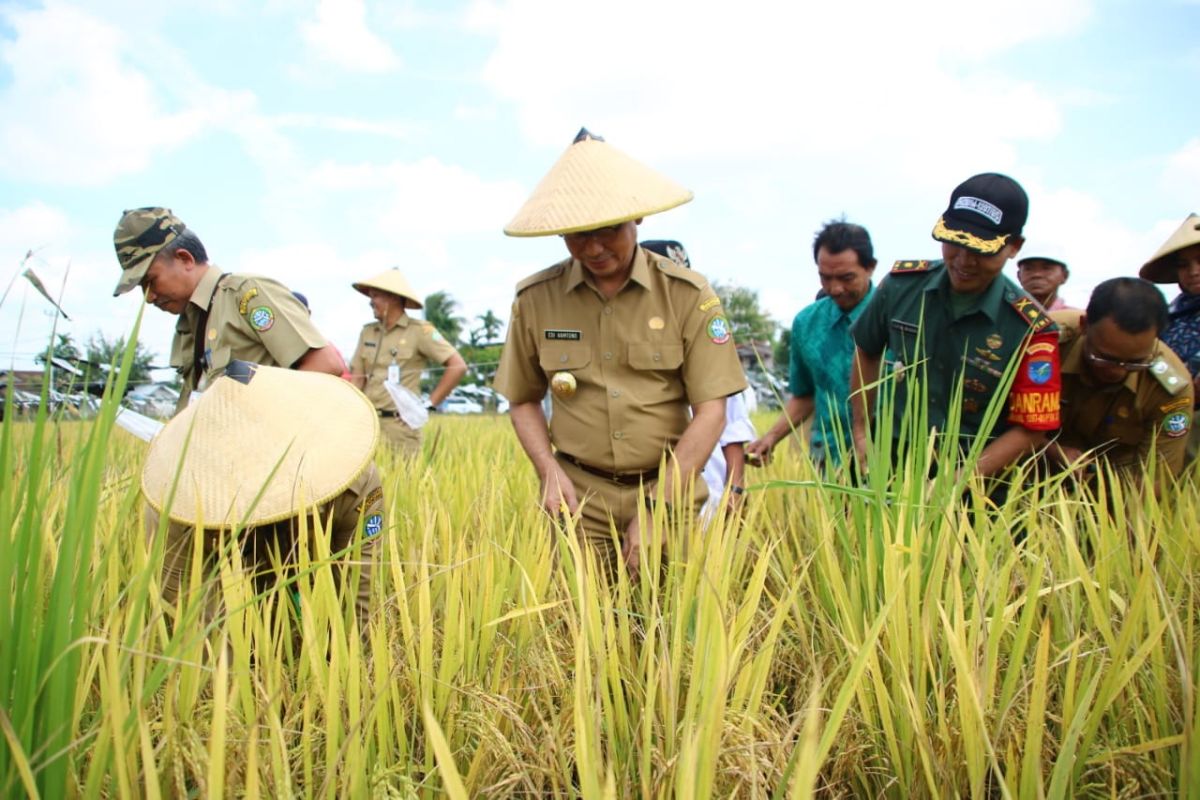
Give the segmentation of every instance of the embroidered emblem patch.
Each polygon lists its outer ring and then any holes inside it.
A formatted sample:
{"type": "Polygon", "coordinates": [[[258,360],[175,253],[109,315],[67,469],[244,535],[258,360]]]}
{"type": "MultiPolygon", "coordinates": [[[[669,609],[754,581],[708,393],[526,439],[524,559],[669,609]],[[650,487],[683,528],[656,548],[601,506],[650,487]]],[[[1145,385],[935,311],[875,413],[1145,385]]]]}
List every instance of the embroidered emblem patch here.
{"type": "Polygon", "coordinates": [[[712,308],[720,305],[721,301],[719,297],[714,296],[706,300],[699,305],[699,310],[702,312],[707,311],[712,308]]]}
{"type": "Polygon", "coordinates": [[[717,315],[708,324],[708,332],[714,344],[724,344],[731,340],[731,334],[728,321],[723,316],[717,315]]]}
{"type": "Polygon", "coordinates": [[[1189,416],[1183,411],[1178,411],[1172,413],[1163,419],[1162,428],[1165,435],[1170,438],[1177,438],[1183,436],[1188,433],[1190,420],[1189,416]]]}
{"type": "Polygon", "coordinates": [[[240,299],[239,304],[239,314],[245,316],[251,300],[259,294],[257,288],[251,288],[244,293],[240,299]]]}
{"type": "Polygon", "coordinates": [[[368,538],[378,535],[382,530],[382,514],[374,514],[364,519],[364,532],[368,538]]]}
{"type": "Polygon", "coordinates": [[[1034,361],[1030,361],[1027,366],[1027,376],[1032,383],[1039,385],[1043,385],[1049,382],[1053,376],[1053,365],[1051,361],[1045,360],[1038,360],[1034,361]]]}
{"type": "Polygon", "coordinates": [[[273,325],[275,321],[275,315],[271,308],[264,306],[258,306],[250,311],[248,319],[252,328],[257,331],[262,332],[269,330],[273,325]]]}

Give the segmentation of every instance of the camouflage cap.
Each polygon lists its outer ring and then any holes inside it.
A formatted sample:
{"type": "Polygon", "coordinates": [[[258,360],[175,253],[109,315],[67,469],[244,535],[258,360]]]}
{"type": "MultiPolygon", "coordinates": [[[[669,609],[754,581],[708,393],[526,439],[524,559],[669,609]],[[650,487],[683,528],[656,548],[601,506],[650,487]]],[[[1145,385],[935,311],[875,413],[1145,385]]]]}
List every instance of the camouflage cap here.
{"type": "Polygon", "coordinates": [[[122,269],[121,278],[114,292],[114,298],[139,285],[157,253],[186,230],[185,224],[169,209],[158,207],[144,207],[124,212],[115,229],[113,238],[117,257],[122,269]]]}

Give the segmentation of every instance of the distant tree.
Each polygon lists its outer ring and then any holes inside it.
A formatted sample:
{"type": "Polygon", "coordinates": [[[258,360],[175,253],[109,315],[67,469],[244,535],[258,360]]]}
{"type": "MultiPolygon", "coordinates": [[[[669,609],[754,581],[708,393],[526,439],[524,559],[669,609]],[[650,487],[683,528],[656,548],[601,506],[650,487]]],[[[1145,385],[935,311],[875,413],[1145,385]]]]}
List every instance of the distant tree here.
{"type": "Polygon", "coordinates": [[[741,286],[717,283],[712,287],[721,299],[725,314],[731,324],[734,340],[740,343],[773,343],[778,325],[760,306],[758,292],[741,286]]]}
{"type": "MultiPolygon", "coordinates": [[[[73,341],[71,334],[67,333],[57,333],[55,343],[42,352],[35,356],[36,363],[45,365],[52,357],[69,362],[74,366],[81,358],[78,348],[73,341]]],[[[51,373],[54,378],[55,389],[66,390],[74,383],[79,383],[78,377],[67,371],[52,367],[51,373]]]]}
{"type": "Polygon", "coordinates": [[[791,329],[787,327],[781,327],[780,334],[778,340],[774,346],[773,353],[773,359],[776,366],[776,370],[782,368],[785,374],[790,364],[790,345],[791,329]]]}
{"type": "Polygon", "coordinates": [[[503,324],[503,320],[496,316],[492,310],[488,309],[482,314],[476,317],[480,322],[479,329],[481,333],[481,337],[480,344],[492,344],[497,342],[503,324]]]}
{"type": "MultiPolygon", "coordinates": [[[[96,369],[111,365],[119,368],[127,342],[123,335],[112,341],[108,340],[101,332],[97,332],[86,342],[87,359],[94,374],[96,369]]],[[[130,386],[151,381],[150,368],[156,355],[138,342],[135,346],[129,380],[130,386]]]]}
{"type": "Polygon", "coordinates": [[[426,320],[435,326],[447,340],[454,345],[459,344],[465,320],[455,314],[458,304],[447,291],[438,291],[427,296],[424,301],[424,315],[426,320]]]}

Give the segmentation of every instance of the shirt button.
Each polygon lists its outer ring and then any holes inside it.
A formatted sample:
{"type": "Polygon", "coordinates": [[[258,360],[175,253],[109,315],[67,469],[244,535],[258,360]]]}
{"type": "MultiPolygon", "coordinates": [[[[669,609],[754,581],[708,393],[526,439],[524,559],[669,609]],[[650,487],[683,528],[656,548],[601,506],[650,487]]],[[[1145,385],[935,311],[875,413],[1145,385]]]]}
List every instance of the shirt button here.
{"type": "Polygon", "coordinates": [[[612,314],[612,307],[610,306],[605,306],[604,308],[604,312],[607,316],[612,314]]]}
{"type": "Polygon", "coordinates": [[[620,395],[620,391],[618,390],[612,390],[611,392],[611,396],[615,398],[619,397],[620,395]]]}
{"type": "Polygon", "coordinates": [[[569,356],[565,354],[560,356],[560,362],[565,363],[568,361],[569,356]]]}
{"type": "Polygon", "coordinates": [[[603,358],[606,360],[611,360],[612,356],[612,352],[605,352],[603,358]]]}
{"type": "Polygon", "coordinates": [[[621,439],[623,435],[621,431],[616,431],[611,435],[615,439],[621,439]]]}
{"type": "Polygon", "coordinates": [[[661,360],[661,357],[659,353],[654,353],[652,357],[655,362],[656,360],[656,362],[661,360]]]}

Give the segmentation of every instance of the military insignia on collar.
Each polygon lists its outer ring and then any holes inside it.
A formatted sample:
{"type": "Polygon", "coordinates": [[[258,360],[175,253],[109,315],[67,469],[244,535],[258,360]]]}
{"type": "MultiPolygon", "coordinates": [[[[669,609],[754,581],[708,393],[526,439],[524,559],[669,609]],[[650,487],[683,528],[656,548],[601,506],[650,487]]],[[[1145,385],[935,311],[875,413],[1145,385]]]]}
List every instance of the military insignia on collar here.
{"type": "Polygon", "coordinates": [[[927,260],[903,260],[894,262],[891,273],[909,273],[924,272],[930,269],[931,262],[927,260]]]}
{"type": "Polygon", "coordinates": [[[1026,321],[1034,333],[1039,332],[1051,324],[1052,320],[1038,305],[1031,297],[1017,296],[1009,299],[1010,304],[1026,321]]]}
{"type": "Polygon", "coordinates": [[[239,314],[245,316],[251,300],[259,294],[257,288],[251,288],[244,293],[240,299],[239,304],[239,314]]]}
{"type": "Polygon", "coordinates": [[[266,306],[258,306],[250,311],[248,318],[250,324],[253,329],[259,332],[265,332],[273,327],[275,320],[275,316],[273,310],[266,306]]]}

